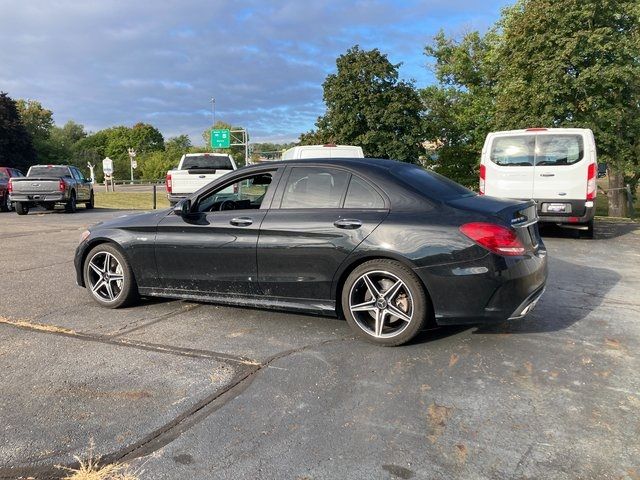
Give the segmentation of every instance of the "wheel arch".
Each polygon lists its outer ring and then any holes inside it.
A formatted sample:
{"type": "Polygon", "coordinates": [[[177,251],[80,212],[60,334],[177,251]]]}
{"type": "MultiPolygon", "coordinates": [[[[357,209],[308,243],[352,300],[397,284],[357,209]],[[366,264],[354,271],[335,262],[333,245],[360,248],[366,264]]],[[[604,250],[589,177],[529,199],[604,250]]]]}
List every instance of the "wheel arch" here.
{"type": "Polygon", "coordinates": [[[86,283],[84,277],[84,270],[86,261],[89,254],[95,247],[104,244],[109,244],[116,248],[125,258],[130,264],[130,261],[125,250],[122,246],[112,239],[103,237],[101,237],[90,240],[82,253],[80,260],[80,274],[77,281],[82,283],[79,285],[86,288],[86,283]]]}
{"type": "MultiPolygon", "coordinates": [[[[341,266],[341,270],[337,275],[332,292],[334,296],[336,308],[336,313],[339,318],[344,318],[344,313],[342,309],[341,294],[344,285],[351,272],[364,263],[373,260],[390,260],[395,261],[403,265],[413,271],[415,265],[409,260],[399,255],[392,254],[385,252],[373,252],[361,256],[355,257],[341,266]]],[[[435,324],[435,313],[433,304],[429,290],[420,276],[414,273],[423,289],[428,303],[429,313],[428,324],[435,324]]]]}

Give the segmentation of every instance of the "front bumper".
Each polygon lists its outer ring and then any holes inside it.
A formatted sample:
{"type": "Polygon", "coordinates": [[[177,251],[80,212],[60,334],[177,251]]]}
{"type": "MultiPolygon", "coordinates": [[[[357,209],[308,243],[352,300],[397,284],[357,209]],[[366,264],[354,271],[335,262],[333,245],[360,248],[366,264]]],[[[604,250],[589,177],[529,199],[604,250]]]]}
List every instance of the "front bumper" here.
{"type": "Polygon", "coordinates": [[[511,319],[521,318],[529,313],[544,291],[548,272],[546,251],[542,243],[537,252],[518,257],[505,257],[491,253],[480,259],[469,262],[414,269],[425,285],[431,298],[436,323],[440,325],[472,324],[501,322],[511,319]]]}

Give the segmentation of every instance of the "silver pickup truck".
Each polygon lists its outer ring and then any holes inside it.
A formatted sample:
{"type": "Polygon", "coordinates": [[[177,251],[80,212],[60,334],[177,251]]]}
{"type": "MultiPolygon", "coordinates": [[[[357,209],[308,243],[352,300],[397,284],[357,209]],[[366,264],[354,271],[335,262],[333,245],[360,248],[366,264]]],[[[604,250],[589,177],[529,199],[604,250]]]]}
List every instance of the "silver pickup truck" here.
{"type": "Polygon", "coordinates": [[[9,182],[9,200],[13,205],[18,215],[26,215],[33,206],[40,205],[49,210],[53,209],[56,204],[63,204],[67,212],[71,213],[75,212],[78,203],[85,203],[87,209],[94,208],[94,198],[93,185],[90,179],[86,179],[80,170],[74,166],[60,165],[37,165],[30,167],[26,177],[11,178],[9,182]]]}

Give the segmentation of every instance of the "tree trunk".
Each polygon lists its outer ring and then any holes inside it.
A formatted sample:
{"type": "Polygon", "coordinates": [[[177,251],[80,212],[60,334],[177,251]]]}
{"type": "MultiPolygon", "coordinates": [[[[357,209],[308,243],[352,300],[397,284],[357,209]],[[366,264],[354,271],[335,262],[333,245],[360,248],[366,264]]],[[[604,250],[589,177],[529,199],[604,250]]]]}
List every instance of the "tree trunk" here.
{"type": "Polygon", "coordinates": [[[622,172],[616,171],[610,171],[609,176],[608,208],[609,216],[620,217],[625,217],[627,214],[627,203],[626,194],[624,190],[624,178],[622,172]]]}

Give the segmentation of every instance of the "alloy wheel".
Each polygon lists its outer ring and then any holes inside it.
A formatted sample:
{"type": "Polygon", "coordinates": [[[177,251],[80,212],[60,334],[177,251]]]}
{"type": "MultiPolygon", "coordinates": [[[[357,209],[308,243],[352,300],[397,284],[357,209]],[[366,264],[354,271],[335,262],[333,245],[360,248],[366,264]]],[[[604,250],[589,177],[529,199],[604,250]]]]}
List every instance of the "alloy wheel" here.
{"type": "Polygon", "coordinates": [[[92,294],[102,301],[109,302],[113,302],[117,300],[123,292],[124,276],[123,269],[117,258],[109,252],[102,251],[95,254],[90,260],[88,264],[88,281],[92,294]]]}
{"type": "Polygon", "coordinates": [[[390,338],[401,334],[411,323],[413,316],[414,304],[411,292],[405,283],[397,276],[387,271],[377,270],[362,274],[354,283],[349,294],[349,308],[354,319],[359,328],[369,335],[376,338],[390,338]]]}

